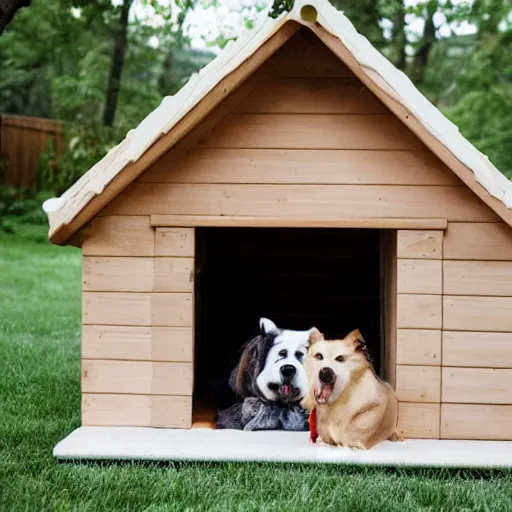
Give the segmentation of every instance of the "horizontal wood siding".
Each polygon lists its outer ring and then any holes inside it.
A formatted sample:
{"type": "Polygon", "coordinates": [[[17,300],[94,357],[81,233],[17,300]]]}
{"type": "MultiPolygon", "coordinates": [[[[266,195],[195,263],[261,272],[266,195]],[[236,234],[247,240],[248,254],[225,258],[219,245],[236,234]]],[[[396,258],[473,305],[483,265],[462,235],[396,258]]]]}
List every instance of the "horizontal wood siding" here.
{"type": "Polygon", "coordinates": [[[385,114],[379,115],[369,115],[335,114],[329,115],[307,114],[230,114],[216,125],[210,137],[200,143],[200,147],[217,148],[275,148],[345,149],[400,150],[423,149],[423,144],[394,116],[385,114]]]}
{"type": "Polygon", "coordinates": [[[441,374],[441,368],[433,366],[425,366],[397,365],[396,374],[396,390],[397,396],[400,402],[423,402],[440,403],[441,374]]]}
{"type": "Polygon", "coordinates": [[[512,228],[504,223],[481,223],[455,222],[450,224],[446,232],[446,238],[444,244],[444,259],[451,260],[489,260],[512,261],[512,228]]]}
{"type": "Polygon", "coordinates": [[[413,185],[461,185],[460,181],[428,150],[417,151],[341,150],[280,149],[215,149],[194,149],[178,152],[173,150],[153,164],[151,168],[139,178],[139,182],[168,183],[221,183],[264,184],[362,184],[413,185]]]}
{"type": "Polygon", "coordinates": [[[314,35],[308,31],[300,30],[280,49],[276,53],[265,65],[269,73],[273,76],[293,78],[302,77],[354,77],[353,73],[314,35]]]}
{"type": "Polygon", "coordinates": [[[265,87],[254,92],[236,106],[233,112],[239,114],[283,113],[318,114],[388,114],[389,110],[367,89],[362,87],[358,79],[354,78],[272,78],[265,82],[265,87]],[[276,97],[282,100],[276,103],[276,97]]]}
{"type": "Polygon", "coordinates": [[[505,368],[512,368],[512,334],[500,332],[482,332],[448,331],[443,331],[443,365],[447,366],[505,368]]]}
{"type": "Polygon", "coordinates": [[[442,295],[421,295],[399,294],[397,300],[397,328],[414,329],[440,329],[442,326],[442,295]]]}
{"type": "Polygon", "coordinates": [[[443,329],[448,330],[473,331],[508,332],[512,332],[512,297],[490,297],[468,296],[451,296],[445,295],[443,303],[443,329]]]}
{"type": "Polygon", "coordinates": [[[512,431],[507,423],[512,415],[512,228],[502,223],[468,223],[449,222],[444,243],[443,282],[444,288],[442,354],[443,365],[442,388],[441,437],[451,439],[489,439],[512,440],[512,431]]]}
{"type": "Polygon", "coordinates": [[[99,394],[83,393],[82,398],[82,425],[87,426],[125,426],[148,427],[184,428],[191,428],[192,410],[192,396],[113,394],[99,394]]]}
{"type": "Polygon", "coordinates": [[[476,368],[443,368],[442,383],[442,402],[459,403],[507,404],[512,404],[512,369],[476,368]]]}
{"type": "Polygon", "coordinates": [[[154,231],[150,224],[150,220],[148,216],[100,216],[93,219],[83,231],[83,239],[82,250],[84,255],[89,256],[154,256],[154,231]]]}
{"type": "Polygon", "coordinates": [[[441,438],[446,439],[465,439],[488,440],[511,440],[512,410],[512,405],[455,404],[442,404],[441,409],[441,438]]]}
{"type": "Polygon", "coordinates": [[[166,326],[187,327],[192,326],[193,316],[192,293],[129,293],[107,292],[83,292],[83,325],[115,325],[138,326],[166,326]]]}
{"type": "Polygon", "coordinates": [[[150,361],[193,362],[193,333],[191,327],[159,327],[84,325],[82,329],[82,358],[87,359],[150,361]]]}
{"type": "Polygon", "coordinates": [[[408,438],[439,439],[440,435],[440,403],[413,403],[401,402],[399,405],[399,410],[398,433],[402,436],[408,438]]]}
{"type": "Polygon", "coordinates": [[[452,295],[502,296],[507,297],[512,296],[512,261],[444,261],[444,290],[446,294],[452,295]]]}
{"type": "Polygon", "coordinates": [[[213,184],[206,186],[202,184],[168,184],[132,183],[125,192],[111,203],[104,213],[111,215],[151,215],[156,214],[179,215],[213,215],[277,217],[281,218],[330,219],[365,217],[408,218],[443,218],[454,220],[492,221],[495,217],[486,206],[476,200],[471,191],[463,187],[454,186],[346,185],[274,185],[213,184]]]}
{"type": "Polygon", "coordinates": [[[171,292],[193,292],[194,263],[193,258],[172,258],[168,257],[154,258],[104,257],[84,257],[83,278],[83,290],[88,291],[171,292]]]}
{"type": "Polygon", "coordinates": [[[403,259],[433,259],[438,260],[442,258],[443,244],[443,231],[427,231],[405,230],[400,230],[397,234],[397,257],[403,259]]]}
{"type": "Polygon", "coordinates": [[[152,291],[154,283],[154,258],[111,257],[84,256],[83,260],[82,283],[82,290],[87,291],[152,291]]]}
{"type": "Polygon", "coordinates": [[[443,290],[442,260],[403,259],[399,259],[397,269],[398,293],[415,294],[441,294],[443,290]]]}
{"type": "Polygon", "coordinates": [[[193,257],[195,252],[195,242],[194,229],[186,228],[167,227],[165,228],[157,228],[155,234],[155,253],[157,256],[193,257]]]}
{"type": "Polygon", "coordinates": [[[192,395],[193,372],[192,363],[168,362],[126,361],[98,360],[91,360],[83,359],[82,364],[82,392],[89,393],[151,394],[158,395],[183,395],[188,396],[192,395]]]}
{"type": "Polygon", "coordinates": [[[414,365],[424,365],[439,366],[441,363],[441,330],[402,329],[397,329],[397,364],[414,365]]]}

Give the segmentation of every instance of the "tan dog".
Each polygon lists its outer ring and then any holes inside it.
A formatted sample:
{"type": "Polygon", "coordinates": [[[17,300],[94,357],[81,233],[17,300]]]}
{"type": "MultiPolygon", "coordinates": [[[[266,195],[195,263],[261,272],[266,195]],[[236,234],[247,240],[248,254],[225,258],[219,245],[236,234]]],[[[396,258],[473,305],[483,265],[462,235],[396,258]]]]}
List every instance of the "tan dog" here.
{"type": "Polygon", "coordinates": [[[398,401],[391,387],[377,377],[369,358],[365,341],[357,329],[341,340],[326,340],[318,330],[314,328],[310,335],[310,345],[305,362],[305,366],[309,382],[309,392],[302,402],[302,406],[316,415],[318,435],[325,443],[359,449],[369,449],[383,440],[400,441],[396,431],[398,416],[398,401]]]}

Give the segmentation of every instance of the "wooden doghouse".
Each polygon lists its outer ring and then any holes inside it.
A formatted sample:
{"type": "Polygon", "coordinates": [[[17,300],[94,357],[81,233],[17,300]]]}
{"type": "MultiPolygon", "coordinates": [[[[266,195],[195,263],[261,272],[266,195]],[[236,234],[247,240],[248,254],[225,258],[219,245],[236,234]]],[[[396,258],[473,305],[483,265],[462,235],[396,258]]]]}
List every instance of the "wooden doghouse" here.
{"type": "Polygon", "coordinates": [[[394,385],[400,400],[400,429],[407,438],[512,440],[512,238],[511,185],[414,86],[357,32],[346,18],[323,0],[314,0],[306,6],[298,0],[292,12],[276,20],[269,18],[229,47],[173,97],[169,97],[116,147],[61,197],[47,202],[51,242],[83,247],[82,425],[188,428],[200,420],[192,398],[211,400],[218,376],[211,369],[235,359],[245,331],[249,334],[262,314],[289,328],[317,327],[325,331],[360,329],[369,339],[379,372],[394,385]]]}

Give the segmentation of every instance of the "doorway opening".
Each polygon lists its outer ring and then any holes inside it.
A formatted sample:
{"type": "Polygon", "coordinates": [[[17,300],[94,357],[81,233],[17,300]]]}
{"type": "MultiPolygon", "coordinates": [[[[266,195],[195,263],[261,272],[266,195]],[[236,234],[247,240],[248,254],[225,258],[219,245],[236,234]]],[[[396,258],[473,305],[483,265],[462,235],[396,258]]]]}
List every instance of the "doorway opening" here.
{"type": "MultiPolygon", "coordinates": [[[[194,402],[211,414],[218,409],[230,406],[237,400],[228,385],[230,373],[238,362],[242,345],[258,333],[259,317],[271,318],[279,327],[301,330],[315,326],[329,338],[343,337],[352,330],[358,328],[367,342],[377,374],[384,372],[383,277],[382,231],[377,229],[300,228],[197,228],[196,233],[195,337],[194,402]]],[[[198,414],[206,419],[205,413],[198,414]]]]}

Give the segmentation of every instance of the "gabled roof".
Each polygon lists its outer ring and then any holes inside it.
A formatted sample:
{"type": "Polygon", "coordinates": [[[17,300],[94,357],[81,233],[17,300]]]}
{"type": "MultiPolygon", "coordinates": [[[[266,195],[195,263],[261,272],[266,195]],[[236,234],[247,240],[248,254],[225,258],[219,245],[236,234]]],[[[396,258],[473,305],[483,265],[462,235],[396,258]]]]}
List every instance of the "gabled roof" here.
{"type": "Polygon", "coordinates": [[[303,25],[312,30],[390,110],[396,114],[450,169],[508,224],[512,225],[512,183],[494,167],[490,161],[459,133],[458,128],[419,92],[407,76],[396,68],[357,31],[346,17],[326,0],[296,0],[293,10],[276,19],[269,18],[265,12],[252,29],[233,43],[228,44],[218,57],[190,79],[186,85],[174,96],[165,97],[160,106],[145,118],[136,129],[130,131],[122,142],[114,148],[60,197],[48,200],[43,206],[48,215],[50,224],[49,238],[55,243],[64,243],[158,158],[166,152],[203,119],[224,99],[252,74],[303,25]]]}

